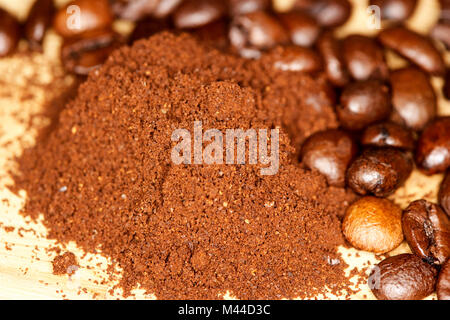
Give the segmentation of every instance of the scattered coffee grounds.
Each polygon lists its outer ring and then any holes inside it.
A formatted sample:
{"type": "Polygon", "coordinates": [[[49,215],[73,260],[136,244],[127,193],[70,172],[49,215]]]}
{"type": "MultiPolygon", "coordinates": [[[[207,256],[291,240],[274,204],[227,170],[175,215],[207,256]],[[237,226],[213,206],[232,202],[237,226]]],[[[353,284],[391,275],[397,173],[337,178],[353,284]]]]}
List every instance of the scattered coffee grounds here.
{"type": "Polygon", "coordinates": [[[64,254],[56,256],[52,262],[53,268],[53,274],[56,275],[66,275],[64,274],[72,275],[77,270],[79,266],[75,255],[71,252],[65,252],[64,254]]]}
{"type": "Polygon", "coordinates": [[[205,47],[188,35],[175,36],[169,33],[161,33],[147,40],[138,41],[131,47],[124,47],[113,53],[103,67],[91,74],[86,82],[80,86],[78,95],[61,114],[58,126],[46,141],[24,152],[20,160],[20,175],[16,177],[16,187],[27,191],[28,199],[24,213],[35,218],[42,213],[51,237],[63,243],[74,241],[87,252],[102,252],[124,271],[119,286],[127,297],[137,285],[161,299],[209,299],[222,298],[227,294],[242,299],[308,298],[330,291],[338,295],[350,290],[344,270],[347,266],[337,252],[338,246],[344,244],[339,218],[355,198],[354,194],[344,189],[328,186],[325,178],[318,173],[304,169],[296,161],[296,146],[312,133],[337,126],[321,75],[311,76],[295,72],[281,72],[268,63],[273,57],[262,57],[260,61],[246,61],[205,47]],[[260,175],[261,165],[176,165],[171,162],[172,131],[182,128],[192,132],[195,121],[202,121],[203,129],[270,129],[280,126],[280,164],[278,173],[271,176],[260,175]]]}

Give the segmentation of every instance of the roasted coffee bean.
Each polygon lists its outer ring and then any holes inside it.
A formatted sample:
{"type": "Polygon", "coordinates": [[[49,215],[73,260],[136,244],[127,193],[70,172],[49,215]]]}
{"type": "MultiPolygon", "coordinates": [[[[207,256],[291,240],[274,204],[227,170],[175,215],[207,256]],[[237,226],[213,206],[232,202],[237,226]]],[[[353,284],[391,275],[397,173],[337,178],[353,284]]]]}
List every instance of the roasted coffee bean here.
{"type": "Polygon", "coordinates": [[[401,254],[399,255],[390,257],[384,260],[375,267],[369,277],[369,286],[378,300],[420,300],[425,298],[434,292],[437,274],[437,270],[432,266],[413,254],[401,254]]]}
{"type": "Polygon", "coordinates": [[[223,51],[227,51],[230,47],[228,35],[228,21],[225,19],[220,19],[209,24],[189,31],[194,36],[195,36],[203,43],[209,45],[223,51]]]}
{"type": "Polygon", "coordinates": [[[404,125],[413,130],[422,130],[428,123],[434,119],[437,111],[437,99],[433,88],[430,82],[428,75],[416,68],[412,67],[405,68],[393,71],[390,76],[390,80],[392,91],[392,102],[394,110],[391,119],[395,122],[404,125]]]}
{"type": "Polygon", "coordinates": [[[372,194],[379,197],[384,197],[391,194],[404,183],[411,173],[413,168],[413,164],[408,154],[400,150],[393,148],[373,148],[365,151],[351,164],[347,172],[347,181],[349,186],[356,192],[361,195],[372,194]]]}
{"type": "Polygon", "coordinates": [[[11,15],[6,11],[0,8],[0,57],[2,57],[11,54],[16,48],[20,38],[20,26],[17,20],[11,15]]]}
{"type": "Polygon", "coordinates": [[[394,147],[403,149],[408,150],[413,150],[415,146],[414,138],[411,131],[404,127],[395,123],[387,122],[372,125],[365,129],[361,139],[361,144],[365,146],[378,147],[394,147]]]}
{"type": "Polygon", "coordinates": [[[448,0],[440,0],[441,10],[441,19],[445,20],[446,21],[450,21],[450,1],[448,0]]]}
{"type": "Polygon", "coordinates": [[[398,247],[403,240],[403,236],[401,222],[401,216],[402,212],[401,208],[389,200],[375,197],[365,197],[360,199],[350,206],[347,210],[342,224],[343,234],[350,244],[356,248],[367,251],[378,253],[386,253],[398,247]]]}
{"type": "Polygon", "coordinates": [[[345,23],[349,18],[351,14],[352,8],[351,3],[347,0],[317,0],[313,1],[309,11],[317,20],[320,26],[327,27],[336,27],[341,25],[345,23]]]}
{"type": "Polygon", "coordinates": [[[272,64],[275,69],[283,71],[302,72],[316,72],[322,69],[322,62],[319,55],[312,49],[295,46],[283,46],[277,47],[271,50],[261,58],[268,62],[266,64],[272,64]]]}
{"type": "Polygon", "coordinates": [[[383,80],[388,78],[388,68],[385,61],[383,49],[380,47],[374,39],[360,35],[349,35],[343,42],[343,55],[346,66],[351,76],[357,80],[378,79],[383,80]]]}
{"type": "Polygon", "coordinates": [[[292,12],[283,13],[278,15],[278,18],[285,28],[290,36],[292,43],[299,46],[305,47],[309,47],[313,45],[317,39],[320,32],[320,28],[314,18],[303,12],[299,11],[290,11],[292,12]]]}
{"type": "Polygon", "coordinates": [[[62,36],[67,38],[82,34],[83,33],[90,30],[102,29],[110,27],[113,21],[113,15],[111,9],[107,0],[75,0],[62,7],[56,14],[53,24],[55,30],[62,36]]]}
{"type": "Polygon", "coordinates": [[[440,272],[439,275],[436,288],[438,300],[450,300],[450,260],[448,260],[442,267],[440,272]]]}
{"type": "Polygon", "coordinates": [[[416,33],[403,27],[394,27],[394,28],[383,30],[378,37],[382,44],[386,47],[393,50],[427,72],[434,75],[443,75],[445,71],[445,64],[443,58],[430,39],[416,33]]]}
{"type": "Polygon", "coordinates": [[[341,124],[345,128],[351,130],[360,130],[371,124],[382,120],[388,117],[391,111],[389,88],[379,81],[377,80],[368,80],[366,81],[351,83],[344,88],[341,97],[339,106],[337,106],[337,114],[341,124]]]}
{"type": "Polygon", "coordinates": [[[447,73],[445,78],[445,82],[443,88],[443,93],[446,99],[450,100],[450,69],[446,71],[448,72],[447,73]]]}
{"type": "Polygon", "coordinates": [[[443,181],[441,184],[439,192],[439,202],[441,206],[450,218],[450,171],[448,171],[445,176],[443,181]]]}
{"type": "Polygon", "coordinates": [[[349,75],[344,65],[343,59],[340,46],[340,42],[334,38],[332,31],[325,31],[319,38],[317,42],[317,47],[322,57],[323,63],[324,61],[325,70],[328,80],[334,85],[339,87],[346,85],[349,81],[349,75]]]}
{"type": "Polygon", "coordinates": [[[52,21],[52,16],[54,11],[53,0],[37,0],[32,6],[27,19],[24,29],[25,33],[25,37],[29,43],[31,48],[37,50],[41,50],[41,45],[44,38],[45,33],[51,25],[52,21]]]}
{"type": "Polygon", "coordinates": [[[408,19],[412,14],[416,8],[417,0],[371,0],[369,4],[379,6],[381,10],[381,19],[385,20],[402,21],[408,19]]]}
{"type": "Polygon", "coordinates": [[[115,16],[122,19],[133,21],[137,21],[150,15],[156,10],[160,0],[112,0],[111,8],[115,16]]]}
{"type": "Polygon", "coordinates": [[[427,174],[432,174],[444,172],[450,167],[450,117],[443,117],[435,120],[426,127],[419,138],[416,151],[416,157],[415,157],[417,165],[427,174]]]}
{"type": "Polygon", "coordinates": [[[258,11],[263,11],[269,8],[270,8],[270,0],[229,0],[229,8],[231,16],[235,16],[239,15],[246,14],[258,11]]]}
{"type": "Polygon", "coordinates": [[[174,12],[179,5],[184,1],[182,0],[159,0],[158,4],[157,5],[154,9],[152,13],[152,16],[158,19],[162,19],[167,17],[174,12]]]}
{"type": "Polygon", "coordinates": [[[173,16],[174,23],[176,27],[181,29],[192,28],[197,28],[208,24],[214,21],[219,19],[226,14],[226,7],[223,1],[217,0],[186,0],[177,8],[173,16]]]}
{"type": "Polygon", "coordinates": [[[431,32],[431,36],[435,39],[440,41],[444,43],[448,50],[450,47],[450,21],[446,22],[441,21],[443,22],[440,22],[434,26],[431,32]]]}
{"type": "Polygon", "coordinates": [[[272,48],[278,44],[282,44],[289,41],[289,37],[284,29],[277,19],[265,12],[261,11],[257,11],[249,14],[239,16],[234,18],[230,27],[229,36],[231,44],[239,51],[242,56],[249,58],[258,58],[260,54],[259,50],[272,48]]]}
{"type": "Polygon", "coordinates": [[[350,135],[341,130],[328,130],[326,131],[318,132],[309,137],[302,146],[301,154],[301,158],[304,164],[309,168],[313,170],[316,170],[326,177],[329,185],[340,187],[344,187],[345,185],[346,170],[351,161],[357,153],[357,145],[350,135]]]}
{"type": "Polygon", "coordinates": [[[87,75],[92,70],[100,66],[107,58],[111,52],[121,44],[121,40],[117,34],[108,30],[92,30],[94,31],[89,31],[80,36],[67,39],[64,42],[61,51],[61,59],[64,66],[67,71],[80,75],[87,75]]]}
{"type": "Polygon", "coordinates": [[[405,210],[402,219],[402,224],[404,235],[413,253],[430,263],[439,264],[443,264],[450,256],[450,222],[448,217],[441,208],[437,205],[424,200],[418,200],[411,203],[405,210]]]}

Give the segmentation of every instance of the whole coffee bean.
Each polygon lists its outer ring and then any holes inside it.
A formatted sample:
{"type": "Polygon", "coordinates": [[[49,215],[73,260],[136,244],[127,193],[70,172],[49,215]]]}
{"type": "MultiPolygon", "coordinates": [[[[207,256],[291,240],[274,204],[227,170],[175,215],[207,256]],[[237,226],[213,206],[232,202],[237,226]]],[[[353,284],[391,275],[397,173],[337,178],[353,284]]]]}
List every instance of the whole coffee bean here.
{"type": "Polygon", "coordinates": [[[366,128],[361,138],[361,144],[365,146],[378,147],[394,147],[403,149],[408,150],[413,150],[415,146],[414,138],[411,131],[404,127],[395,123],[389,122],[382,123],[376,124],[370,126],[366,128]]]}
{"type": "Polygon", "coordinates": [[[450,222],[448,217],[439,206],[424,200],[418,200],[413,202],[405,209],[402,220],[403,231],[406,239],[413,253],[430,263],[439,264],[443,264],[450,256],[450,222]]]}
{"type": "Polygon", "coordinates": [[[2,57],[11,54],[16,48],[20,38],[20,26],[17,20],[11,15],[6,11],[0,8],[0,57],[2,57]]]}
{"type": "Polygon", "coordinates": [[[315,17],[318,22],[320,26],[327,27],[336,27],[341,25],[345,23],[349,18],[351,14],[352,8],[351,3],[347,0],[317,0],[312,2],[312,4],[309,10],[310,14],[315,17]]]}
{"type": "Polygon", "coordinates": [[[367,251],[378,253],[386,253],[398,247],[403,240],[403,236],[401,222],[402,209],[389,200],[375,197],[363,197],[348,208],[345,215],[342,226],[343,233],[348,242],[356,248],[367,251]]]}
{"type": "Polygon", "coordinates": [[[277,19],[265,12],[261,11],[259,11],[235,17],[231,23],[229,34],[230,42],[243,56],[257,58],[259,55],[259,50],[272,48],[278,44],[282,44],[289,41],[289,37],[284,29],[277,19]]]}
{"type": "Polygon", "coordinates": [[[441,206],[450,218],[450,171],[448,171],[445,176],[444,179],[441,184],[439,192],[439,202],[441,206]]]}
{"type": "Polygon", "coordinates": [[[322,57],[323,63],[324,61],[325,70],[328,80],[334,85],[339,87],[346,85],[349,81],[349,75],[344,65],[343,56],[342,58],[341,51],[340,42],[335,38],[332,31],[325,31],[319,38],[317,42],[317,46],[318,50],[322,57]]]}
{"type": "Polygon", "coordinates": [[[412,14],[416,8],[417,0],[371,0],[369,5],[376,5],[380,7],[381,11],[381,18],[384,20],[402,21],[408,19],[412,14]]]}
{"type": "Polygon", "coordinates": [[[162,19],[167,17],[174,12],[179,5],[184,1],[182,0],[159,0],[157,6],[153,9],[152,16],[158,19],[162,19]]]}
{"type": "Polygon", "coordinates": [[[118,47],[121,43],[121,40],[117,34],[108,30],[93,30],[87,32],[80,36],[76,37],[72,37],[64,41],[61,51],[61,58],[63,65],[67,71],[80,75],[87,75],[92,70],[102,65],[112,51],[118,47]]]}
{"type": "Polygon", "coordinates": [[[332,186],[343,187],[345,186],[345,177],[347,168],[351,161],[357,153],[357,145],[350,135],[341,130],[328,130],[326,131],[318,132],[309,137],[302,146],[301,154],[301,158],[303,162],[309,169],[316,170],[322,174],[327,178],[328,184],[332,186]]]}
{"type": "Polygon", "coordinates": [[[387,79],[389,71],[385,61],[383,49],[380,47],[374,39],[360,35],[349,35],[343,42],[343,55],[346,66],[351,76],[356,80],[378,79],[382,80],[387,79]]]}
{"type": "Polygon", "coordinates": [[[440,272],[439,275],[436,288],[438,300],[450,300],[450,260],[448,260],[442,267],[440,272]]]}
{"type": "Polygon", "coordinates": [[[383,30],[378,37],[382,44],[386,47],[393,50],[410,61],[418,66],[422,69],[431,74],[439,76],[443,75],[445,71],[445,64],[443,58],[430,39],[416,33],[403,27],[394,27],[394,28],[383,30]]]}
{"type": "Polygon", "coordinates": [[[379,197],[384,197],[391,194],[404,183],[411,173],[413,168],[413,164],[408,154],[400,150],[393,148],[378,148],[374,149],[369,149],[363,152],[350,166],[347,172],[347,181],[349,186],[356,192],[361,195],[372,194],[379,197]]]}
{"type": "Polygon", "coordinates": [[[278,17],[290,36],[292,43],[298,46],[306,47],[310,47],[314,44],[318,37],[320,32],[320,28],[314,18],[303,12],[299,11],[292,11],[285,13],[279,14],[278,17]]]}
{"type": "Polygon", "coordinates": [[[399,255],[390,257],[384,260],[375,267],[369,277],[369,285],[376,298],[380,300],[420,300],[425,298],[434,292],[437,274],[437,270],[432,266],[425,262],[415,255],[411,254],[401,254],[399,255]]]}
{"type": "Polygon", "coordinates": [[[53,0],[36,0],[31,9],[28,16],[24,29],[25,33],[25,37],[28,41],[31,48],[37,50],[42,50],[41,45],[44,38],[45,33],[50,26],[52,21],[52,16],[54,11],[53,0]]]}
{"type": "Polygon", "coordinates": [[[450,21],[446,22],[441,21],[443,22],[440,22],[434,26],[431,32],[431,36],[435,39],[441,41],[449,50],[450,46],[450,21]]]}
{"type": "Polygon", "coordinates": [[[409,128],[415,130],[421,130],[435,117],[437,110],[437,99],[433,88],[427,75],[418,69],[413,67],[396,70],[391,73],[390,80],[392,91],[392,102],[394,110],[391,119],[395,122],[404,125],[409,128]]]}
{"type": "Polygon", "coordinates": [[[443,93],[445,98],[449,100],[450,100],[450,69],[448,69],[446,74],[445,81],[443,88],[443,93]]]}
{"type": "Polygon", "coordinates": [[[109,28],[113,21],[113,15],[111,9],[107,0],[75,0],[60,8],[56,14],[53,25],[57,33],[66,38],[75,36],[90,30],[109,28]]]}
{"type": "Polygon", "coordinates": [[[112,10],[115,16],[122,19],[133,21],[137,21],[150,15],[156,10],[160,0],[111,0],[112,4],[111,5],[112,10]]]}
{"type": "Polygon", "coordinates": [[[275,69],[283,71],[300,72],[316,72],[322,69],[322,62],[319,55],[312,49],[295,46],[280,46],[271,50],[261,58],[262,63],[269,65],[272,64],[275,69]]]}
{"type": "Polygon", "coordinates": [[[208,24],[214,21],[219,19],[226,14],[226,7],[223,1],[217,0],[186,0],[178,7],[174,13],[173,17],[174,23],[176,27],[181,29],[192,28],[197,28],[208,24]]]}
{"type": "Polygon", "coordinates": [[[443,117],[437,119],[428,125],[422,133],[418,141],[415,158],[418,166],[427,174],[432,174],[444,172],[450,167],[450,117],[443,117]]]}
{"type": "Polygon", "coordinates": [[[259,11],[263,11],[269,8],[270,6],[270,0],[229,0],[229,8],[231,16],[235,16],[249,13],[259,11]]]}
{"type": "Polygon", "coordinates": [[[388,117],[391,111],[389,88],[379,81],[377,80],[368,80],[359,82],[351,83],[344,88],[341,97],[339,106],[337,106],[337,114],[341,124],[345,128],[351,130],[360,130],[371,124],[382,120],[388,117]]]}

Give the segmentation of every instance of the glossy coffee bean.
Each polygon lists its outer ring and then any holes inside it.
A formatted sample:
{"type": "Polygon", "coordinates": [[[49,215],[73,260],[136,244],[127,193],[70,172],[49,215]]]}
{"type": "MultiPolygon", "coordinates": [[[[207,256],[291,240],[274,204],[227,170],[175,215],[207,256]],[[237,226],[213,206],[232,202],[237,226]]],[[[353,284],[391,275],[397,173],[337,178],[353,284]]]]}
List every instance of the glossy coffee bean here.
{"type": "Polygon", "coordinates": [[[258,11],[243,15],[234,18],[231,24],[229,34],[230,41],[234,48],[244,56],[257,58],[259,55],[259,50],[269,49],[279,44],[285,43],[289,41],[289,37],[279,21],[269,14],[262,11],[258,11]]]}
{"type": "Polygon", "coordinates": [[[431,36],[435,39],[441,41],[449,50],[450,46],[450,21],[446,22],[442,21],[443,22],[440,22],[434,26],[431,32],[431,36]]]}
{"type": "Polygon", "coordinates": [[[67,38],[78,35],[90,30],[102,29],[110,27],[113,21],[113,15],[111,9],[107,0],[75,0],[60,8],[56,14],[53,24],[55,31],[62,36],[67,38]]]}
{"type": "Polygon", "coordinates": [[[53,12],[54,12],[53,0],[37,0],[32,6],[27,19],[24,29],[25,33],[25,37],[28,41],[32,49],[41,50],[41,45],[44,38],[45,33],[51,25],[53,12]]]}
{"type": "Polygon", "coordinates": [[[351,14],[352,8],[351,3],[347,0],[317,0],[313,1],[309,9],[310,14],[315,17],[320,26],[325,27],[336,27],[344,24],[349,18],[351,14]]]}
{"type": "Polygon", "coordinates": [[[214,21],[219,19],[226,14],[226,7],[223,1],[217,0],[186,0],[178,7],[174,13],[173,17],[174,25],[178,28],[182,29],[191,28],[197,28],[208,24],[214,21]]]}
{"type": "Polygon", "coordinates": [[[447,172],[441,184],[439,192],[439,203],[444,210],[450,218],[450,171],[447,171],[447,172]]]}
{"type": "Polygon", "coordinates": [[[343,55],[346,66],[351,76],[356,80],[378,79],[383,80],[388,77],[388,68],[385,61],[383,49],[380,47],[374,39],[360,35],[352,35],[343,40],[343,55]]]}
{"type": "Polygon", "coordinates": [[[356,248],[370,252],[381,253],[386,253],[398,247],[403,240],[401,221],[402,209],[389,200],[375,197],[363,197],[350,206],[347,210],[342,225],[343,234],[349,243],[356,248]]]}
{"type": "Polygon", "coordinates": [[[159,0],[158,4],[157,5],[152,11],[152,16],[158,19],[162,19],[167,17],[174,12],[179,5],[184,1],[182,0],[159,0]]]}
{"type": "Polygon", "coordinates": [[[443,93],[444,97],[448,100],[450,100],[450,69],[448,69],[446,74],[445,81],[443,88],[443,93]]]}
{"type": "Polygon", "coordinates": [[[319,38],[317,42],[317,48],[321,56],[323,61],[326,74],[329,81],[334,85],[340,87],[346,85],[349,81],[349,75],[344,65],[341,49],[340,43],[334,36],[332,31],[325,31],[319,38]]]}
{"type": "Polygon", "coordinates": [[[439,275],[436,288],[438,300],[450,300],[450,260],[448,260],[442,267],[440,272],[439,275]]]}
{"type": "Polygon", "coordinates": [[[235,16],[239,15],[246,14],[258,11],[262,11],[266,10],[271,7],[269,6],[271,5],[270,0],[229,0],[229,8],[230,14],[231,16],[235,16]]]}
{"type": "Polygon", "coordinates": [[[383,123],[375,124],[370,126],[366,128],[361,138],[361,144],[365,146],[374,147],[394,147],[407,150],[413,150],[415,146],[414,138],[411,131],[404,127],[395,123],[389,122],[385,122],[383,123]]]}
{"type": "Polygon", "coordinates": [[[430,39],[416,33],[403,27],[394,27],[394,28],[383,30],[378,37],[381,43],[386,47],[393,50],[427,72],[434,75],[443,75],[445,71],[445,64],[443,58],[430,39]]]}
{"type": "Polygon", "coordinates": [[[381,11],[381,18],[384,20],[402,21],[408,19],[412,14],[416,8],[417,0],[371,0],[369,5],[376,5],[380,7],[381,11]]]}
{"type": "Polygon", "coordinates": [[[81,36],[65,39],[61,51],[61,60],[66,70],[79,75],[87,75],[92,70],[102,65],[112,51],[118,47],[121,43],[119,36],[113,32],[108,30],[93,30],[85,33],[81,36]]]}
{"type": "Polygon", "coordinates": [[[375,148],[364,151],[350,166],[347,172],[347,183],[354,191],[361,195],[372,194],[379,197],[385,197],[391,194],[398,188],[402,186],[411,173],[413,168],[413,164],[408,154],[400,150],[393,148],[375,148]]]}
{"type": "Polygon", "coordinates": [[[350,135],[341,130],[328,130],[326,131],[318,132],[309,137],[302,146],[301,154],[301,158],[303,162],[309,169],[318,171],[326,177],[329,185],[340,187],[345,187],[345,182],[346,170],[351,161],[357,153],[357,146],[356,144],[350,135]]]}
{"type": "Polygon", "coordinates": [[[0,8],[0,57],[2,57],[11,54],[16,48],[20,38],[20,27],[18,21],[10,14],[6,11],[0,8]]]}
{"type": "Polygon", "coordinates": [[[369,285],[376,298],[380,300],[420,300],[425,298],[434,292],[436,282],[437,272],[435,268],[422,260],[414,254],[401,254],[399,255],[390,257],[384,260],[374,268],[369,278],[369,285]]]}
{"type": "Polygon", "coordinates": [[[413,253],[430,263],[439,264],[443,264],[450,256],[450,222],[448,217],[439,206],[424,200],[419,200],[411,203],[405,210],[402,219],[402,226],[405,237],[413,253]]]}
{"type": "Polygon", "coordinates": [[[154,13],[159,3],[159,0],[111,0],[111,8],[115,16],[122,19],[133,21],[137,21],[146,17],[154,13]]]}
{"type": "Polygon", "coordinates": [[[435,120],[426,127],[419,138],[417,146],[415,159],[418,166],[421,169],[427,174],[432,174],[444,172],[450,167],[450,117],[443,117],[435,120]]]}
{"type": "Polygon", "coordinates": [[[394,110],[392,116],[392,120],[413,130],[422,130],[428,123],[434,119],[437,111],[437,101],[435,93],[427,74],[416,68],[412,67],[405,68],[393,71],[390,76],[390,80],[392,91],[392,102],[394,110]]]}
{"type": "Polygon", "coordinates": [[[389,88],[379,81],[377,80],[368,80],[359,82],[351,83],[344,88],[340,100],[340,104],[337,108],[337,114],[340,122],[343,127],[350,130],[360,130],[371,124],[382,120],[388,117],[391,111],[389,88]]]}
{"type": "Polygon", "coordinates": [[[275,69],[283,71],[300,72],[316,72],[322,69],[322,62],[319,55],[312,49],[289,45],[291,46],[287,46],[277,47],[271,50],[260,58],[263,64],[272,65],[275,69]]]}
{"type": "Polygon", "coordinates": [[[278,18],[285,28],[290,36],[291,42],[295,45],[305,47],[309,47],[313,45],[317,39],[320,32],[320,28],[315,19],[309,15],[303,12],[299,11],[294,11],[290,12],[284,13],[278,15],[278,18]]]}

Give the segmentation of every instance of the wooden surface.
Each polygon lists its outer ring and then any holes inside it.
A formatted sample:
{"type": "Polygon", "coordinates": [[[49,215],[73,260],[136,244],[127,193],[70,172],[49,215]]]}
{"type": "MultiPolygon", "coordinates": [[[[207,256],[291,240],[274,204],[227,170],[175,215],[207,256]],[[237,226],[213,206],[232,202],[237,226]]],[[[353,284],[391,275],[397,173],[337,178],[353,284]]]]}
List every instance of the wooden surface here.
{"type": "MultiPolygon", "coordinates": [[[[111,299],[120,298],[120,292],[109,293],[114,283],[103,281],[108,276],[106,258],[100,256],[86,255],[71,242],[67,248],[76,254],[80,264],[80,268],[73,277],[52,275],[51,262],[56,253],[48,250],[57,246],[56,242],[45,239],[46,231],[41,222],[33,222],[19,214],[24,202],[25,194],[14,195],[6,186],[12,182],[9,172],[14,169],[14,157],[21,154],[24,146],[32,145],[38,129],[49,123],[45,117],[34,117],[31,127],[28,120],[45,107],[46,102],[56,97],[68,87],[73,79],[64,75],[58,63],[57,55],[60,39],[51,32],[45,42],[45,53],[31,56],[18,54],[8,58],[0,59],[0,299],[88,299],[94,297],[100,299],[111,299]],[[47,85],[58,78],[58,83],[50,89],[47,85]]],[[[442,175],[427,177],[415,171],[405,185],[392,198],[399,204],[404,207],[411,201],[422,198],[435,201],[438,188],[442,175]]],[[[437,0],[421,0],[416,14],[408,22],[409,26],[420,32],[427,32],[437,19],[437,0]]],[[[377,31],[367,28],[366,0],[354,0],[356,10],[350,22],[337,32],[341,36],[353,32],[372,34],[377,31]]],[[[351,249],[341,248],[342,258],[353,268],[369,269],[378,259],[372,254],[351,249]]],[[[15,13],[21,20],[25,17],[32,0],[0,0],[0,5],[15,13]]],[[[360,299],[374,299],[363,277],[357,293],[353,298],[360,299]]],[[[450,103],[439,94],[439,114],[450,115],[450,103]]],[[[405,62],[389,52],[388,57],[390,65],[395,68],[403,66],[405,62]]],[[[391,254],[410,251],[404,243],[391,254]]],[[[442,85],[442,79],[432,79],[438,93],[442,85]]],[[[145,295],[142,291],[136,290],[136,298],[154,298],[150,295],[145,295]]],[[[280,0],[279,8],[286,8],[292,0],[280,0]]],[[[327,298],[343,298],[329,296],[327,298]]],[[[450,63],[447,53],[446,60],[450,63]]]]}

